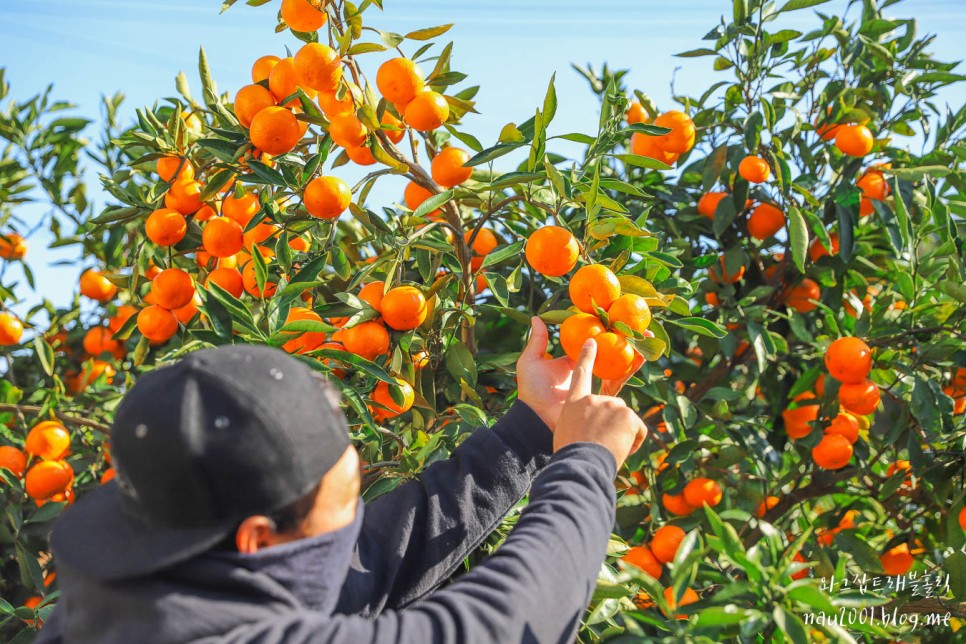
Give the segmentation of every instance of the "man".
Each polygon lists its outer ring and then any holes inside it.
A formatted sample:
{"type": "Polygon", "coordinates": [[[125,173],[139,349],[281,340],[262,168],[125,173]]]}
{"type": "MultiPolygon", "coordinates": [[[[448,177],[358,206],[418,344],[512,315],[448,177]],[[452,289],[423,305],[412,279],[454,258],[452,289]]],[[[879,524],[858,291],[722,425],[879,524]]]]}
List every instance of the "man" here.
{"type": "MultiPolygon", "coordinates": [[[[431,465],[416,479],[364,506],[360,498],[359,462],[336,398],[303,363],[270,348],[241,346],[198,351],[176,364],[144,375],[118,408],[111,437],[116,480],[82,497],[56,524],[51,538],[61,597],[38,642],[371,642],[454,643],[561,642],[572,640],[592,591],[614,519],[616,469],[644,438],[643,422],[617,397],[591,394],[595,343],[588,340],[576,365],[566,357],[546,361],[547,328],[534,317],[531,336],[517,364],[519,399],[494,427],[475,430],[446,460],[431,465]],[[443,589],[436,590],[529,490],[530,500],[507,539],[493,556],[443,589]]],[[[623,383],[604,382],[601,391],[615,394],[623,383]]]]}

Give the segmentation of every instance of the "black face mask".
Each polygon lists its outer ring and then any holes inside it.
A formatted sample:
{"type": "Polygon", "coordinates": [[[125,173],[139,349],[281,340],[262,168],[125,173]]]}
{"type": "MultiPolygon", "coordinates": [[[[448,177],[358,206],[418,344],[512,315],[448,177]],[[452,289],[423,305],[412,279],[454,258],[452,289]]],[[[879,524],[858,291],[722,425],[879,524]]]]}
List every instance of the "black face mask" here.
{"type": "Polygon", "coordinates": [[[315,537],[302,539],[261,549],[251,555],[237,552],[213,551],[209,555],[255,572],[267,575],[291,593],[308,608],[328,614],[332,613],[338,600],[341,588],[346,578],[361,528],[364,511],[364,503],[360,497],[353,522],[344,528],[315,537]]]}

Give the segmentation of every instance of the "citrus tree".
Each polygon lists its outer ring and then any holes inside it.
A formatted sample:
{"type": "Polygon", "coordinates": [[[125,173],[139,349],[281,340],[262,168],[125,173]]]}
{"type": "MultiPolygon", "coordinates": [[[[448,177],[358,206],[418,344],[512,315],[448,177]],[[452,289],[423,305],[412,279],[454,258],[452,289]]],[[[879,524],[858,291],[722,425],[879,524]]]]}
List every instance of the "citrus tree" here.
{"type": "MultiPolygon", "coordinates": [[[[106,133],[96,147],[78,138],[88,121],[50,115],[67,106],[43,96],[0,112],[0,135],[9,143],[0,167],[5,262],[29,262],[24,239],[37,224],[17,216],[23,199],[46,199],[53,209],[42,221],[59,245],[81,248],[77,298],[64,308],[45,301],[18,317],[10,309],[30,286],[4,281],[0,333],[9,364],[0,388],[5,424],[0,455],[5,520],[1,528],[3,634],[28,640],[57,601],[55,563],[46,552],[46,531],[74,496],[110,479],[109,425],[114,407],[140,374],[202,347],[238,342],[278,345],[340,386],[355,440],[366,463],[365,497],[383,494],[449,453],[472,428],[497,419],[515,397],[514,366],[533,314],[552,327],[550,359],[571,360],[588,337],[598,343],[595,376],[631,379],[621,395],[646,419],[651,436],[619,474],[618,522],[580,640],[689,638],[812,641],[888,638],[907,632],[914,616],[921,632],[944,636],[966,612],[963,414],[966,403],[966,317],[962,236],[966,107],[941,108],[936,92],[965,78],[932,58],[912,19],[894,19],[872,1],[850,3],[847,16],[816,15],[810,32],[780,28],[783,16],[824,2],[739,0],[687,57],[710,57],[721,81],[660,107],[642,90],[625,86],[625,71],[578,69],[601,100],[597,132],[558,133],[553,78],[542,102],[485,144],[471,134],[477,89],[453,65],[446,24],[402,34],[379,29],[381,1],[282,0],[277,28],[299,39],[293,54],[253,59],[251,84],[219,93],[202,50],[198,98],[180,74],[177,97],[141,109],[126,130],[115,118],[121,97],[105,101],[106,133]],[[86,200],[78,157],[88,144],[109,200],[97,209],[86,200]],[[372,187],[395,176],[406,180],[397,204],[371,203],[372,187]],[[882,612],[879,619],[830,618],[855,607],[882,612]],[[913,593],[910,574],[938,581],[913,593]]],[[[517,517],[518,507],[466,565],[497,548],[517,517]]]]}

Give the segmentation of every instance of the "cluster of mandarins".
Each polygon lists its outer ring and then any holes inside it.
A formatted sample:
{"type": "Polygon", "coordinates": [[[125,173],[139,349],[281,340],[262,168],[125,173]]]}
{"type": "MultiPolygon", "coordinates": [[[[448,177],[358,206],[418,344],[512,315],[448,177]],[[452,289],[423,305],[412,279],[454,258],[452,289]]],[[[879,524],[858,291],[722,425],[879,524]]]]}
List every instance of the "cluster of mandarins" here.
{"type": "MultiPolygon", "coordinates": [[[[13,231],[0,235],[0,258],[9,261],[19,261],[27,255],[28,245],[23,236],[13,231]]],[[[0,346],[11,346],[19,343],[24,329],[22,321],[15,315],[7,311],[0,311],[0,346]]]]}
{"type": "Polygon", "coordinates": [[[27,494],[40,507],[49,501],[73,503],[74,499],[73,487],[75,475],[71,466],[65,459],[70,455],[71,435],[64,425],[54,420],[46,420],[39,423],[30,429],[25,440],[23,449],[7,445],[0,446],[0,468],[5,468],[14,477],[23,479],[24,488],[27,494]]]}
{"type": "MultiPolygon", "coordinates": [[[[663,571],[663,565],[673,562],[686,535],[683,529],[675,525],[666,525],[656,529],[649,543],[630,548],[620,560],[627,565],[638,568],[656,580],[660,578],[663,571]]],[[[692,588],[685,588],[680,598],[676,597],[672,586],[667,586],[663,592],[664,599],[672,611],[681,606],[697,602],[700,598],[692,588]]],[[[632,599],[638,607],[643,609],[652,607],[653,603],[646,593],[640,592],[632,599]]],[[[685,614],[676,614],[677,619],[687,619],[685,614]]]]}
{"type": "Polygon", "coordinates": [[[640,132],[634,132],[631,137],[631,152],[636,155],[654,159],[669,165],[676,163],[681,155],[690,151],[694,146],[696,139],[696,127],[689,115],[677,110],[667,111],[652,119],[640,102],[636,100],[631,103],[625,117],[628,124],[645,123],[669,129],[667,133],[657,136],[653,136],[640,132]]]}

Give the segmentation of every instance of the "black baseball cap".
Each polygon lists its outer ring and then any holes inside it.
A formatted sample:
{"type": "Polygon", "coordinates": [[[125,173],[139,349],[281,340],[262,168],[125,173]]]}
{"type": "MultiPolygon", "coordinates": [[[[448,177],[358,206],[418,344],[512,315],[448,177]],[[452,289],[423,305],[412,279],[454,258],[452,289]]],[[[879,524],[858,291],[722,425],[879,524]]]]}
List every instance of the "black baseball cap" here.
{"type": "Polygon", "coordinates": [[[349,446],[348,429],[337,391],[306,364],[275,348],[240,344],[196,351],[171,366],[161,367],[142,376],[117,409],[111,435],[112,462],[116,472],[115,479],[83,496],[56,522],[50,538],[54,558],[94,578],[109,581],[144,576],[200,554],[224,539],[245,516],[269,513],[290,504],[313,489],[349,446]]]}

